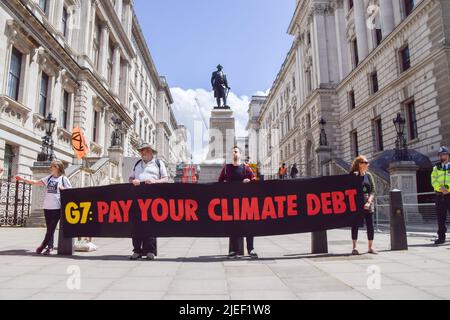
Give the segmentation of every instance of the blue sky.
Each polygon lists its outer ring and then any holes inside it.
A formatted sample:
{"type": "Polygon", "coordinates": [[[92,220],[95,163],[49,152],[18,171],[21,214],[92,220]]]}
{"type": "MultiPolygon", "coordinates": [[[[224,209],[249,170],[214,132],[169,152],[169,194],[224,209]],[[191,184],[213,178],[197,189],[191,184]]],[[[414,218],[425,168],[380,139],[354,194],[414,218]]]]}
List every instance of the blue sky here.
{"type": "Polygon", "coordinates": [[[295,8],[295,0],[150,0],[135,0],[136,12],[160,74],[166,75],[171,87],[179,87],[185,89],[202,89],[210,90],[210,76],[219,62],[224,66],[232,89],[238,96],[251,95],[258,91],[267,90],[271,85],[292,43],[292,39],[286,32],[295,8]]]}
{"type": "Polygon", "coordinates": [[[286,33],[295,8],[296,0],[139,0],[135,0],[135,9],[159,74],[166,76],[174,99],[173,109],[178,122],[188,128],[188,143],[195,162],[200,163],[205,159],[209,137],[207,129],[211,110],[215,105],[215,100],[211,89],[210,78],[218,63],[224,66],[232,90],[229,96],[229,105],[233,109],[236,122],[236,136],[247,136],[246,127],[248,120],[248,105],[252,95],[265,93],[271,87],[292,43],[292,37],[286,33]]]}

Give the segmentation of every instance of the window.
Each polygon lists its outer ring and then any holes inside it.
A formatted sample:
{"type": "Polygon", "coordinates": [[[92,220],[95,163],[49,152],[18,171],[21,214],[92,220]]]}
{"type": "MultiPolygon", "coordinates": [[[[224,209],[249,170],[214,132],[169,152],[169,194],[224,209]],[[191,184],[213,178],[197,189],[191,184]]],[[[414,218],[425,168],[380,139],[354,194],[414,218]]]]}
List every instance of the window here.
{"type": "Polygon", "coordinates": [[[374,94],[378,92],[379,91],[379,87],[377,71],[375,71],[370,74],[370,79],[371,93],[374,94]]]}
{"type": "Polygon", "coordinates": [[[42,72],[41,78],[40,89],[39,110],[39,114],[43,116],[44,118],[47,114],[47,107],[48,95],[49,81],[49,77],[46,73],[42,72]]]}
{"type": "Polygon", "coordinates": [[[311,93],[312,89],[312,77],[311,70],[307,70],[306,73],[307,90],[307,93],[311,93]]]}
{"type": "Polygon", "coordinates": [[[307,44],[308,46],[311,45],[311,35],[308,31],[306,39],[307,40],[307,44]]]}
{"type": "Polygon", "coordinates": [[[66,91],[64,89],[63,96],[63,100],[61,114],[61,127],[67,130],[69,125],[69,118],[70,98],[70,94],[66,91]]]}
{"type": "Polygon", "coordinates": [[[414,0],[404,0],[403,3],[404,3],[404,7],[405,17],[409,16],[412,12],[414,8],[415,5],[414,0]]]}
{"type": "Polygon", "coordinates": [[[107,70],[107,80],[110,86],[111,84],[112,86],[112,79],[113,65],[113,61],[114,49],[112,44],[110,42],[108,50],[107,70]]]}
{"type": "Polygon", "coordinates": [[[377,27],[374,31],[375,41],[375,45],[376,47],[379,46],[382,41],[383,37],[382,36],[382,30],[378,28],[377,27]]]}
{"type": "Polygon", "coordinates": [[[98,142],[99,134],[99,112],[95,111],[94,110],[93,128],[93,136],[92,138],[94,142],[98,142]]]}
{"type": "Polygon", "coordinates": [[[374,120],[374,127],[375,149],[377,152],[385,150],[384,149],[382,125],[382,122],[381,118],[378,118],[374,120]]]}
{"type": "Polygon", "coordinates": [[[356,38],[352,40],[350,44],[352,53],[352,58],[353,68],[355,68],[358,66],[359,62],[359,58],[358,49],[357,40],[356,38]]]}
{"type": "Polygon", "coordinates": [[[349,11],[350,10],[352,9],[354,5],[353,0],[348,0],[349,11]]]}
{"type": "Polygon", "coordinates": [[[66,7],[63,8],[62,21],[62,28],[63,36],[67,38],[68,34],[68,12],[66,7]]]}
{"type": "Polygon", "coordinates": [[[3,177],[10,181],[13,176],[13,172],[14,160],[16,153],[14,149],[11,145],[7,144],[5,146],[4,164],[4,168],[3,177]]]}
{"type": "Polygon", "coordinates": [[[416,114],[415,101],[410,101],[405,104],[406,118],[407,124],[408,138],[409,140],[413,140],[418,138],[417,118],[416,114]]]}
{"type": "Polygon", "coordinates": [[[306,117],[306,125],[307,129],[310,129],[312,124],[311,121],[311,116],[309,112],[306,117]]]}
{"type": "Polygon", "coordinates": [[[411,67],[410,55],[409,46],[404,46],[399,52],[400,58],[400,62],[401,72],[403,72],[407,70],[411,67]]]}
{"type": "Polygon", "coordinates": [[[44,13],[47,13],[48,5],[47,0],[39,0],[39,6],[44,13]]]}
{"type": "Polygon", "coordinates": [[[352,110],[356,108],[356,105],[355,94],[354,90],[351,90],[348,94],[348,101],[350,110],[352,110]]]}
{"type": "Polygon", "coordinates": [[[10,68],[9,72],[8,87],[8,96],[13,99],[17,101],[19,97],[20,78],[22,62],[22,55],[17,49],[13,47],[12,50],[10,68]]]}
{"type": "Polygon", "coordinates": [[[359,156],[358,136],[357,131],[355,130],[353,130],[350,135],[351,140],[351,144],[352,156],[356,158],[357,157],[359,156]]]}
{"type": "Polygon", "coordinates": [[[96,19],[96,23],[94,35],[93,44],[93,53],[94,63],[96,68],[99,69],[99,63],[100,45],[101,31],[101,27],[98,21],[98,19],[96,19]]]}

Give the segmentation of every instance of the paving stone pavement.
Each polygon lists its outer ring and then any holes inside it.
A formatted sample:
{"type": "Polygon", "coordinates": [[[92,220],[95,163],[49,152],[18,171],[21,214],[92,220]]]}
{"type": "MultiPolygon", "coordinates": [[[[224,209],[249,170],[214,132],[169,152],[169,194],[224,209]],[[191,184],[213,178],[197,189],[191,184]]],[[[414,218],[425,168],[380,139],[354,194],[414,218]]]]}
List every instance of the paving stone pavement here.
{"type": "MultiPolygon", "coordinates": [[[[341,299],[348,300],[375,299],[450,299],[450,243],[439,247],[433,245],[428,237],[409,237],[410,251],[390,251],[390,238],[388,234],[376,234],[376,245],[380,255],[351,256],[350,232],[346,230],[335,230],[328,233],[330,255],[310,255],[310,234],[258,238],[254,242],[261,259],[254,261],[244,258],[236,260],[227,260],[228,239],[158,239],[160,257],[153,261],[128,261],[131,248],[131,239],[95,239],[99,251],[91,253],[78,253],[72,257],[49,257],[37,256],[33,252],[44,236],[44,229],[22,229],[0,228],[0,299],[185,299],[194,300],[263,299],[341,299]]],[[[361,240],[359,249],[363,254],[368,242],[361,240]]],[[[361,233],[362,240],[366,234],[361,233]]]]}

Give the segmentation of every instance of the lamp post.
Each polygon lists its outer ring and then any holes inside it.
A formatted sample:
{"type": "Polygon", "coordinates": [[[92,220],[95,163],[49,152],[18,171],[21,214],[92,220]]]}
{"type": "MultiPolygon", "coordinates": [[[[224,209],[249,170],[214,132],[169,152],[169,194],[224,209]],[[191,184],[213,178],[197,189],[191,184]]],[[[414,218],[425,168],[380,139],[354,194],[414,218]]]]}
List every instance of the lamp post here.
{"type": "Polygon", "coordinates": [[[319,141],[320,146],[328,146],[327,135],[326,136],[325,126],[327,123],[322,117],[319,123],[321,129],[320,136],[320,143],[319,141]]]}
{"type": "Polygon", "coordinates": [[[53,134],[56,123],[56,119],[53,118],[51,113],[49,113],[47,117],[44,121],[45,133],[46,134],[42,139],[42,144],[41,151],[38,155],[37,161],[41,162],[49,162],[53,161],[55,157],[54,154],[54,144],[52,136],[53,134]]]}
{"type": "Polygon", "coordinates": [[[409,161],[408,156],[406,140],[405,135],[404,137],[405,131],[406,121],[404,117],[399,112],[393,122],[396,130],[397,136],[395,152],[395,160],[398,161],[409,161]]]}

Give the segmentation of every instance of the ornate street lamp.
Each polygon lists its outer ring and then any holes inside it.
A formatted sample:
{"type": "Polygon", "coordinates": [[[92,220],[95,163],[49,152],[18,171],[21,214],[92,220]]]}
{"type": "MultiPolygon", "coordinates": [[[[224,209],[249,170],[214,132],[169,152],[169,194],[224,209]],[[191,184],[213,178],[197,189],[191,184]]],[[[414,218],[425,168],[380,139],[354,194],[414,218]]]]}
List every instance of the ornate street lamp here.
{"type": "Polygon", "coordinates": [[[326,136],[325,126],[327,123],[322,117],[319,123],[321,129],[320,136],[320,143],[319,141],[320,146],[328,146],[327,135],[326,136]]]}
{"type": "Polygon", "coordinates": [[[405,118],[400,114],[402,113],[398,113],[396,118],[393,121],[396,130],[397,136],[395,152],[395,160],[400,161],[408,161],[408,154],[406,141],[405,136],[405,132],[406,122],[405,118]]]}
{"type": "Polygon", "coordinates": [[[47,117],[44,121],[44,126],[46,135],[42,138],[42,142],[41,153],[38,154],[38,158],[37,160],[41,162],[49,162],[53,161],[55,157],[54,154],[54,144],[52,136],[53,134],[56,123],[56,119],[53,118],[51,113],[49,113],[47,117]]]}

